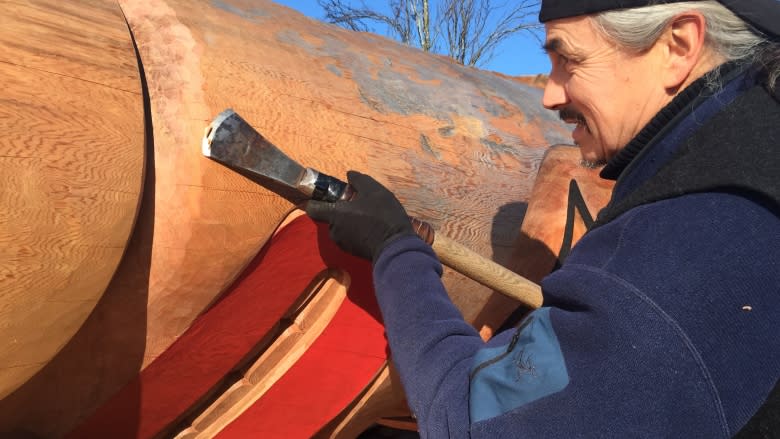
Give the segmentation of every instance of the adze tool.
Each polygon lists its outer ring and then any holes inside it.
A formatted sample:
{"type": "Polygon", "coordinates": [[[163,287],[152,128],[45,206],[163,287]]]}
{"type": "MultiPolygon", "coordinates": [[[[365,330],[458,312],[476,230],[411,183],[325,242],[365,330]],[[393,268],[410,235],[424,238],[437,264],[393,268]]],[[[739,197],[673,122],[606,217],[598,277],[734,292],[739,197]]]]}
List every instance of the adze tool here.
{"type": "MultiPolygon", "coordinates": [[[[230,108],[218,115],[207,128],[202,145],[204,155],[248,177],[289,200],[298,201],[309,199],[334,202],[351,200],[354,190],[345,182],[312,169],[302,166],[288,157],[279,149],[266,139],[230,108]]],[[[534,283],[444,236],[435,234],[432,227],[423,221],[411,218],[415,230],[435,251],[442,263],[472,279],[498,292],[513,298],[532,308],[541,307],[542,299],[540,287],[534,283]]]]}

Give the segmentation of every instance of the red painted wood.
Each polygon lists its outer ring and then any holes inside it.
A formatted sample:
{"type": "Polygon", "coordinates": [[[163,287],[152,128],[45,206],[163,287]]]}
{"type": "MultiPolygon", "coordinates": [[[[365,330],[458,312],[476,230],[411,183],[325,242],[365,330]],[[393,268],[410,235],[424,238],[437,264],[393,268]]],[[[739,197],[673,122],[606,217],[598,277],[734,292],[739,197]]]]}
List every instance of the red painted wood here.
{"type": "Polygon", "coordinates": [[[373,301],[365,300],[369,294],[373,299],[373,290],[369,276],[371,270],[361,267],[351,272],[352,282],[347,294],[353,301],[345,301],[329,325],[316,341],[285,375],[260,399],[218,435],[219,439],[264,438],[309,438],[328,422],[339,414],[369,383],[385,362],[387,357],[383,327],[363,306],[373,306],[373,301]]]}
{"type": "Polygon", "coordinates": [[[224,296],[205,313],[168,349],[74,431],[69,437],[151,437],[165,429],[210,390],[240,362],[275,325],[317,274],[329,267],[345,269],[352,279],[345,301],[330,324],[307,352],[269,392],[223,433],[222,437],[308,437],[342,410],[372,379],[387,358],[386,342],[371,284],[371,268],[369,263],[341,252],[329,239],[327,227],[316,225],[303,215],[292,222],[273,237],[224,296]]]}

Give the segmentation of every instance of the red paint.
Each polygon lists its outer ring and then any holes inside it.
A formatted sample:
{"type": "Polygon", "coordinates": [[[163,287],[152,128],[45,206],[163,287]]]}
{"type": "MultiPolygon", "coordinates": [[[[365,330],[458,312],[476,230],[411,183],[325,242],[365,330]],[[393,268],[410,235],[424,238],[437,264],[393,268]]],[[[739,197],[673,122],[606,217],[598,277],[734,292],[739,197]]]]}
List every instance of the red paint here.
{"type": "Polygon", "coordinates": [[[219,437],[309,437],[339,413],[369,384],[387,358],[386,343],[371,283],[371,268],[369,263],[341,252],[329,239],[326,226],[318,226],[303,215],[275,235],[246,269],[244,273],[217,303],[197,319],[187,331],[161,355],[73,432],[70,437],[151,437],[169,427],[238,364],[276,324],[316,275],[327,268],[340,268],[349,273],[352,279],[346,299],[326,329],[294,366],[258,401],[222,433],[219,437]],[[136,414],[138,419],[127,419],[128,414],[136,414]]]}

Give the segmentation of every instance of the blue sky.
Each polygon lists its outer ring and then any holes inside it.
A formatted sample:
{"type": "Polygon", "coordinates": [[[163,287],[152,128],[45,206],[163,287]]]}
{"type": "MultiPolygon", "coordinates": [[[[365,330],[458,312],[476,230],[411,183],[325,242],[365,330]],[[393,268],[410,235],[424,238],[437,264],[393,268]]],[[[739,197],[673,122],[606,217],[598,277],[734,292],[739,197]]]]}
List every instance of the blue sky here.
{"type": "MultiPolygon", "coordinates": [[[[498,47],[492,60],[481,67],[485,69],[495,71],[512,76],[533,75],[540,73],[549,73],[550,66],[548,58],[540,48],[540,42],[531,35],[521,34],[506,40],[502,45],[498,47]]],[[[324,12],[315,0],[274,0],[275,2],[294,9],[312,18],[322,20],[324,16],[324,12]]],[[[384,0],[369,0],[368,4],[381,2],[384,0]]]]}

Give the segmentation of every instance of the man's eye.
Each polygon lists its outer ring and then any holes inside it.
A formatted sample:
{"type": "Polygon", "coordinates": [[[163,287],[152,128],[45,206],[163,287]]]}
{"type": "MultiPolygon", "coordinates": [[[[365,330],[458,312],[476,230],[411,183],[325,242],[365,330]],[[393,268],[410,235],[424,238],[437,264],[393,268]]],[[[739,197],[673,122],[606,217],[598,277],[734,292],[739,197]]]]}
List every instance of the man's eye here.
{"type": "Polygon", "coordinates": [[[558,62],[561,67],[568,68],[572,68],[579,64],[579,59],[575,57],[570,57],[565,55],[559,54],[558,55],[558,62]]]}

